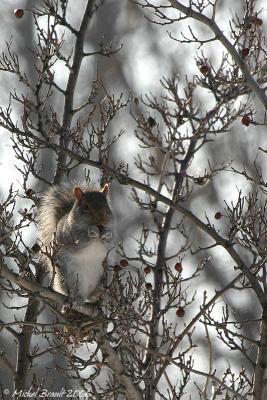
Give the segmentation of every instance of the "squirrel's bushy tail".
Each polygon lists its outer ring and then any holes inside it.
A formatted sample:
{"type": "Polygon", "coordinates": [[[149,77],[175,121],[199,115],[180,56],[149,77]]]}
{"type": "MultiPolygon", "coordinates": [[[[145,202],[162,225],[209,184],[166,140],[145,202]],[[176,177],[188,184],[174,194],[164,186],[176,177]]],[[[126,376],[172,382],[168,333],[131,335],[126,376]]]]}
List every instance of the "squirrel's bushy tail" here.
{"type": "Polygon", "coordinates": [[[49,245],[54,238],[58,221],[67,213],[71,210],[72,207],[75,200],[72,189],[72,186],[68,185],[63,186],[55,186],[51,187],[48,191],[44,193],[40,203],[38,215],[38,229],[39,233],[38,235],[39,239],[43,245],[49,245]]]}

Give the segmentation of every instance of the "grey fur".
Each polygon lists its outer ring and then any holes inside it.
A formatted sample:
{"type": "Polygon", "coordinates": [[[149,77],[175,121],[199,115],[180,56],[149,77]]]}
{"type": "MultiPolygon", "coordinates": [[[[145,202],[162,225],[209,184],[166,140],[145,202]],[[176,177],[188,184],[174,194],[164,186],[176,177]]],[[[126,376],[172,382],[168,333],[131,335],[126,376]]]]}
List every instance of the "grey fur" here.
{"type": "Polygon", "coordinates": [[[52,266],[51,260],[46,256],[42,256],[42,261],[48,268],[51,278],[54,282],[53,286],[55,290],[65,293],[69,293],[72,298],[89,297],[94,291],[103,273],[102,262],[112,246],[113,234],[113,217],[111,212],[105,195],[100,191],[96,191],[84,184],[74,184],[70,185],[54,186],[45,193],[41,200],[38,218],[39,235],[38,236],[44,250],[51,252],[54,261],[52,266]],[[78,186],[84,193],[81,200],[75,197],[73,189],[78,186]],[[90,211],[87,210],[90,205],[90,211]]]}

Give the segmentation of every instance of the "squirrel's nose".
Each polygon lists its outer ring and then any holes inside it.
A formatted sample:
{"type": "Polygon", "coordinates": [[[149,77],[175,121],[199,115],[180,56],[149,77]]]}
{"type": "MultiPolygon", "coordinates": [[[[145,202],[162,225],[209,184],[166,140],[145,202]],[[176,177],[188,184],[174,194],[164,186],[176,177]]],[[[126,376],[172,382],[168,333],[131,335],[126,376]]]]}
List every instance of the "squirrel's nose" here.
{"type": "Polygon", "coordinates": [[[99,229],[100,233],[101,234],[104,228],[104,226],[102,225],[97,225],[98,229],[99,229]]]}

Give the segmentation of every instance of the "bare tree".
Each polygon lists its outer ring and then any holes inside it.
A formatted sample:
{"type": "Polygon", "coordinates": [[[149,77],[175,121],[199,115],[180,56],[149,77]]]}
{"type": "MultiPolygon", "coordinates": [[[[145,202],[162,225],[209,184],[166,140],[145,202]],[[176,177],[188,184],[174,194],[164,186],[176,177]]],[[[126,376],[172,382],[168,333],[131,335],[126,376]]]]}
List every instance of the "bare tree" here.
{"type": "Polygon", "coordinates": [[[128,89],[127,76],[120,80],[109,75],[110,65],[117,65],[119,74],[123,74],[123,45],[99,36],[102,18],[119,9],[117,2],[99,2],[87,0],[80,9],[70,0],[45,0],[38,6],[15,10],[14,19],[30,18],[33,24],[35,41],[29,48],[31,66],[26,72],[20,58],[9,41],[0,58],[1,73],[16,76],[16,87],[10,89],[8,106],[0,108],[0,126],[11,138],[13,155],[21,181],[21,187],[11,184],[8,193],[1,201],[1,289],[2,293],[1,340],[1,394],[3,399],[33,397],[83,399],[240,399],[263,400],[267,397],[267,291],[266,272],[267,236],[265,159],[267,150],[265,135],[267,99],[266,92],[267,75],[264,13],[256,0],[246,0],[233,6],[232,18],[227,22],[223,16],[226,9],[217,1],[156,1],[124,2],[121,10],[141,21],[154,34],[148,37],[156,50],[158,37],[184,49],[184,62],[175,60],[175,53],[168,52],[172,73],[161,78],[159,93],[148,92],[140,94],[128,89]],[[40,245],[36,238],[35,224],[39,201],[45,188],[76,178],[97,183],[111,182],[112,191],[111,202],[117,216],[118,242],[116,261],[111,260],[105,268],[106,282],[100,301],[78,310],[67,297],[53,290],[46,282],[46,271],[39,265],[40,245]],[[132,160],[123,150],[123,140],[140,145],[132,160]],[[61,312],[63,304],[68,304],[76,318],[71,319],[61,312]],[[16,345],[16,358],[7,345],[13,341],[16,345]],[[14,390],[5,383],[14,380],[14,390]]]}

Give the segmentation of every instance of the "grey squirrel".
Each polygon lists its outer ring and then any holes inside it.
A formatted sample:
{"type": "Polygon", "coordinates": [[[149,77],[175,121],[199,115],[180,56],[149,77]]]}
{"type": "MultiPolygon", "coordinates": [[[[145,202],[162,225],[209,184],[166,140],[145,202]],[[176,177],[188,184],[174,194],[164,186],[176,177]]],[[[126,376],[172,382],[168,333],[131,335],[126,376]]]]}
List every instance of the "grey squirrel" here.
{"type": "Polygon", "coordinates": [[[97,288],[104,272],[103,263],[112,245],[114,234],[113,230],[114,220],[107,199],[110,187],[106,184],[100,191],[92,191],[87,185],[77,186],[62,186],[54,186],[44,194],[41,200],[38,219],[38,236],[44,249],[50,250],[52,257],[43,256],[43,260],[50,273],[54,289],[70,296],[71,301],[78,307],[91,297],[97,288]]]}

